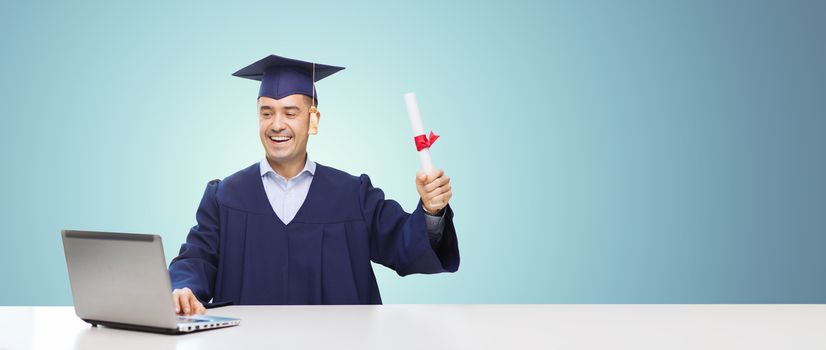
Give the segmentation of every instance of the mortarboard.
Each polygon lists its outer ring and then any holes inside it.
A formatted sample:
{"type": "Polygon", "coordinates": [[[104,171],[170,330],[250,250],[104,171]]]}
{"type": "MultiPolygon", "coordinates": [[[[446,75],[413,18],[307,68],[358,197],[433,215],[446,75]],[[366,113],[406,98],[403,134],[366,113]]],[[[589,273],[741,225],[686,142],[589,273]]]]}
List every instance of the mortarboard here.
{"type": "Polygon", "coordinates": [[[287,58],[275,55],[269,55],[233,73],[234,76],[261,81],[258,97],[264,96],[276,99],[280,99],[291,94],[303,94],[317,99],[317,94],[314,90],[314,83],[345,68],[308,62],[287,58]]]}

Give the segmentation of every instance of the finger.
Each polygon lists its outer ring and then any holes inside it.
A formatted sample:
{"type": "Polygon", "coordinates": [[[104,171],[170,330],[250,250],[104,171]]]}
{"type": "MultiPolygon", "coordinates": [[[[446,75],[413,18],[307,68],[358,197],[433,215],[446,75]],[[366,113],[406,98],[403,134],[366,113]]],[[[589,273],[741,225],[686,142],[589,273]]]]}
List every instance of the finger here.
{"type": "Polygon", "coordinates": [[[189,301],[190,312],[194,314],[194,313],[198,312],[198,308],[200,307],[204,307],[204,306],[199,300],[198,302],[198,297],[195,296],[195,294],[190,294],[189,301]]]}
{"type": "Polygon", "coordinates": [[[450,184],[447,184],[447,185],[439,187],[435,189],[431,192],[427,194],[428,198],[433,199],[440,195],[451,191],[452,189],[450,184]]]}
{"type": "Polygon", "coordinates": [[[447,177],[443,177],[425,186],[423,189],[426,193],[441,193],[444,191],[440,192],[436,192],[436,190],[445,186],[449,184],[449,178],[447,177]]]}
{"type": "Polygon", "coordinates": [[[426,192],[431,192],[436,188],[440,187],[448,183],[449,183],[450,179],[448,176],[442,176],[425,185],[424,188],[426,192]]]}
{"type": "Polygon", "coordinates": [[[189,303],[190,297],[189,299],[188,295],[185,294],[180,296],[181,307],[181,311],[184,315],[188,315],[190,312],[191,308],[190,301],[189,303]]]}
{"type": "Polygon", "coordinates": [[[432,208],[440,210],[447,206],[447,205],[449,201],[452,196],[452,191],[447,191],[449,192],[444,193],[432,198],[430,202],[430,205],[432,208]]]}
{"type": "Polygon", "coordinates": [[[427,179],[427,175],[425,172],[421,171],[418,171],[416,177],[417,183],[419,183],[424,184],[427,179]]]}
{"type": "Polygon", "coordinates": [[[427,174],[427,183],[429,183],[436,179],[440,178],[444,175],[444,171],[440,169],[435,169],[428,173],[427,174]]]}
{"type": "Polygon", "coordinates": [[[425,192],[424,188],[426,183],[426,174],[422,172],[417,172],[417,176],[415,181],[417,190],[422,196],[425,192]]]}
{"type": "Polygon", "coordinates": [[[206,308],[202,306],[200,306],[196,311],[197,313],[202,315],[206,313],[206,308]]]}
{"type": "Polygon", "coordinates": [[[193,314],[198,313],[201,308],[203,308],[203,306],[199,300],[193,295],[191,295],[190,299],[191,313],[193,314]]]}
{"type": "Polygon", "coordinates": [[[424,198],[428,200],[432,200],[438,196],[444,194],[444,193],[452,191],[452,185],[448,183],[440,187],[438,187],[429,192],[425,194],[424,198]]]}

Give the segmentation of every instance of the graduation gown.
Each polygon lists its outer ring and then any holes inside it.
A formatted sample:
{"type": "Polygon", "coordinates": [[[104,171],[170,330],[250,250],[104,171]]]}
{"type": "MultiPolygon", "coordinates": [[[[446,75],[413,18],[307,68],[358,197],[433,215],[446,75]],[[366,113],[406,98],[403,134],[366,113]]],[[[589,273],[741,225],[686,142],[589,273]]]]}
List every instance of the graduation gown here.
{"type": "Polygon", "coordinates": [[[445,208],[443,236],[437,246],[431,246],[426,230],[424,212],[420,201],[413,213],[406,213],[396,201],[385,199],[383,191],[373,187],[367,174],[356,177],[339,170],[318,164],[305,201],[289,224],[284,224],[272,209],[264,189],[257,163],[224,179],[209,181],[196,214],[197,225],[191,229],[177,257],[171,262],[169,270],[173,288],[189,287],[200,301],[220,304],[381,304],[381,296],[370,261],[389,267],[402,276],[417,273],[429,274],[458,271],[459,255],[452,210],[449,206],[445,208]]]}

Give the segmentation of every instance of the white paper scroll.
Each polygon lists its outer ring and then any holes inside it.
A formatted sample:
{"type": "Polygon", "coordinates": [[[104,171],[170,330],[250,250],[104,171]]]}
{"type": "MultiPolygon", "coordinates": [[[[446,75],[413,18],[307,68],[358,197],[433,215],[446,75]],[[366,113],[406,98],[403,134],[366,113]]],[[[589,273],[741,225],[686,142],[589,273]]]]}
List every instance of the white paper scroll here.
{"type": "MultiPolygon", "coordinates": [[[[418,105],[415,93],[411,92],[404,95],[404,98],[406,105],[411,127],[414,137],[422,135],[426,135],[424,130],[418,105]]],[[[421,170],[427,173],[431,173],[433,169],[432,161],[429,146],[418,151],[421,170]]]]}

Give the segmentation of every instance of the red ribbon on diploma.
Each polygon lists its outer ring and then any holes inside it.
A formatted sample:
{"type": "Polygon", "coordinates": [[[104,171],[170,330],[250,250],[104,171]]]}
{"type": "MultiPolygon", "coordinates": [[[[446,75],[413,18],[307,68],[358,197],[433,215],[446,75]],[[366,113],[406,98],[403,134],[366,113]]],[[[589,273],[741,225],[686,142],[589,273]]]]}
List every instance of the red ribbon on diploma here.
{"type": "Polygon", "coordinates": [[[429,138],[424,134],[420,135],[414,137],[414,141],[416,145],[417,151],[420,151],[424,149],[432,146],[439,137],[439,136],[435,134],[431,131],[429,138]]]}

